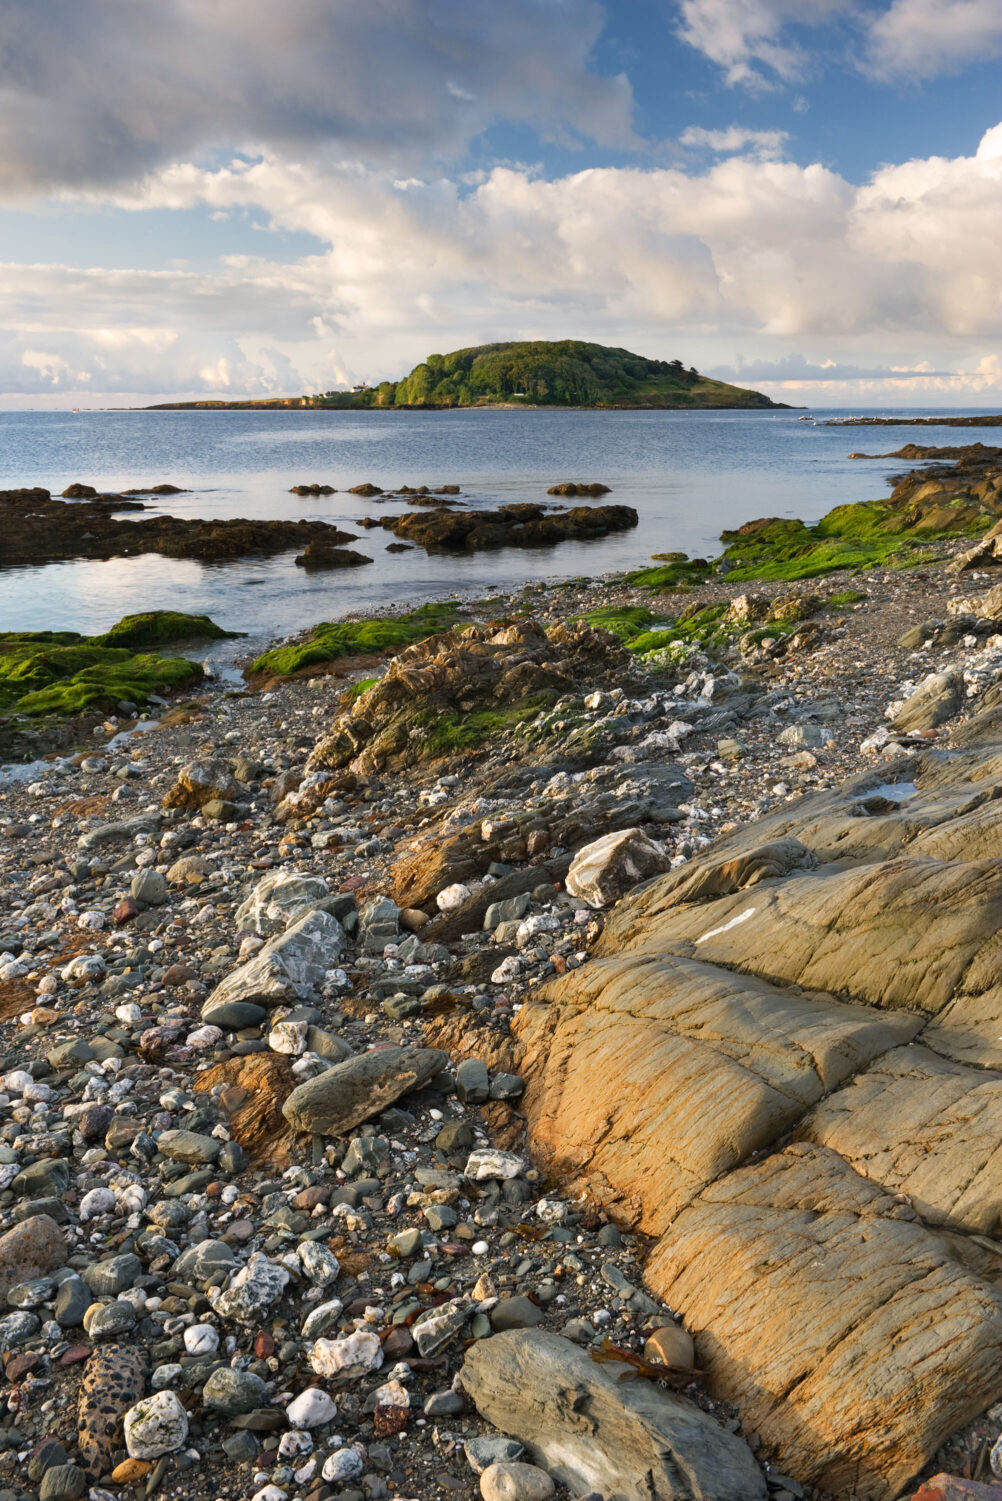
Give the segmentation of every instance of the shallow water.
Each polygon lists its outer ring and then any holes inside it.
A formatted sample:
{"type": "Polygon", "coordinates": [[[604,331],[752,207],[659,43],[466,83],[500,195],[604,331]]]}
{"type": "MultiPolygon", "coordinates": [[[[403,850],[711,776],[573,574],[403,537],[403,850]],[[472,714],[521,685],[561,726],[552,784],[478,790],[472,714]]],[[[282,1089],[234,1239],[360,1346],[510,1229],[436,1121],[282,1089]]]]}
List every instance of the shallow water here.
{"type": "Polygon", "coordinates": [[[176,515],[318,518],[350,528],[357,517],[404,510],[403,501],[381,506],[343,493],[312,500],[287,493],[295,483],[320,481],[344,490],[367,479],[387,489],[402,485],[459,483],[465,500],[477,506],[544,498],[548,485],[565,479],[600,480],[613,488],[608,500],[637,507],[639,528],[610,538],[537,550],[512,549],[459,558],[427,557],[422,550],[387,554],[388,533],[359,530],[358,549],[376,561],[365,569],[309,575],[295,566],[293,551],[271,559],[207,565],[150,554],[128,559],[71,562],[0,572],[0,629],[64,628],[96,633],[131,611],[161,608],[209,613],[228,629],[247,631],[256,642],[354,611],[384,609],[537,579],[594,575],[643,565],[654,552],[673,550],[714,555],[720,531],[764,514],[815,520],[834,504],[887,494],[886,475],[907,468],[903,461],[851,462],[850,451],[885,452],[907,443],[998,442],[997,429],[827,428],[800,421],[801,412],[596,412],[545,410],[347,413],[298,410],[275,412],[0,412],[0,487],[40,484],[57,493],[77,479],[111,491],[168,480],[191,491],[157,503],[176,515]]]}

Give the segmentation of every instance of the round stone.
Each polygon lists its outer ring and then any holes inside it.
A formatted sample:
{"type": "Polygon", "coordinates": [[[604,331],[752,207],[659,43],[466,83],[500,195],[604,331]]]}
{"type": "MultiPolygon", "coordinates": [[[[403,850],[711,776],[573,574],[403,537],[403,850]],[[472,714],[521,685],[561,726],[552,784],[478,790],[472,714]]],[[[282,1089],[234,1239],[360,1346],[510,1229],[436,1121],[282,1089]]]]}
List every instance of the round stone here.
{"type": "Polygon", "coordinates": [[[249,1371],[239,1371],[229,1367],[221,1367],[211,1373],[203,1388],[202,1395],[204,1404],[228,1416],[238,1416],[249,1412],[266,1402],[267,1385],[260,1377],[249,1371]]]}
{"type": "Polygon", "coordinates": [[[674,1325],[668,1325],[655,1330],[645,1342],[644,1357],[649,1362],[691,1370],[695,1364],[695,1353],[692,1337],[684,1328],[674,1325]]]}
{"type": "Polygon", "coordinates": [[[337,1407],[327,1392],[317,1387],[310,1387],[305,1390],[289,1404],[286,1410],[289,1423],[293,1428],[308,1430],[333,1421],[337,1415],[337,1407]]]}
{"type": "Polygon", "coordinates": [[[484,1501],[548,1501],[555,1493],[555,1484],[546,1472],[532,1465],[516,1462],[501,1462],[489,1466],[480,1476],[480,1491],[484,1501]]]}

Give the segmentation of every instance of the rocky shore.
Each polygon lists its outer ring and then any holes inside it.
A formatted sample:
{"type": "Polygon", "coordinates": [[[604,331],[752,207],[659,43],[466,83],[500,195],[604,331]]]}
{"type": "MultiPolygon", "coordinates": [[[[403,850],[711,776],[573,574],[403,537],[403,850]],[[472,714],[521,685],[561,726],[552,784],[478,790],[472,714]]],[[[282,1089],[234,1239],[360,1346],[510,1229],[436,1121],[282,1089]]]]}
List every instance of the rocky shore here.
{"type": "MultiPolygon", "coordinates": [[[[973,1499],[1002,1471],[1002,1080],[997,839],[1002,749],[1002,537],[964,523],[925,566],[795,576],[819,541],[778,559],[793,576],[754,584],[682,558],[619,581],[585,581],[318,629],[255,660],[245,692],[195,681],[180,713],[126,704],[76,727],[88,742],[70,754],[0,771],[0,1501],[101,1501],[120,1495],[296,1501],[545,1501],[549,1497],[642,1501],[889,1501],[948,1471],[973,1499]]],[[[988,525],[995,492],[983,474],[908,483],[913,525],[958,490],[988,525]]]]}

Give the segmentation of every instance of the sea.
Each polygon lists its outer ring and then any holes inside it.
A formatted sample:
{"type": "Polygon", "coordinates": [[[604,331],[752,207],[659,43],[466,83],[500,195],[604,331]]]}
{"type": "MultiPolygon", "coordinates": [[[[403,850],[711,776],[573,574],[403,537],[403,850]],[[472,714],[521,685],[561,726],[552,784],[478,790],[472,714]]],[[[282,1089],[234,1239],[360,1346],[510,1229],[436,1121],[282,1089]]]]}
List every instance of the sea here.
{"type": "Polygon", "coordinates": [[[997,428],[824,426],[827,418],[896,415],[892,408],[709,412],[510,409],[421,412],[91,410],[0,413],[0,489],[41,484],[57,494],[75,480],[108,492],[169,481],[187,492],[154,503],[179,517],[320,518],[358,535],[357,550],[374,559],[372,567],[314,574],[295,566],[294,553],[213,565],[150,554],[104,561],[73,561],[0,570],[0,629],[67,629],[96,634],[130,612],[167,608],[211,615],[222,627],[247,633],[244,652],[312,625],[359,612],[387,612],[435,599],[477,597],[532,581],[605,575],[644,566],[654,553],[679,550],[698,557],[716,555],[721,531],[762,515],[816,520],[834,505],[888,494],[887,476],[909,467],[903,460],[851,460],[850,453],[886,454],[908,442],[934,444],[999,443],[997,428]],[[421,550],[389,553],[390,533],[356,528],[358,517],[406,509],[403,500],[379,505],[344,492],[365,480],[382,487],[459,484],[464,502],[479,508],[517,501],[544,501],[548,486],[567,479],[608,484],[608,500],[637,508],[639,527],[604,539],[530,550],[513,548],[459,557],[428,556],[421,550]],[[291,495],[291,485],[314,482],[333,485],[338,493],[319,499],[291,495]]]}

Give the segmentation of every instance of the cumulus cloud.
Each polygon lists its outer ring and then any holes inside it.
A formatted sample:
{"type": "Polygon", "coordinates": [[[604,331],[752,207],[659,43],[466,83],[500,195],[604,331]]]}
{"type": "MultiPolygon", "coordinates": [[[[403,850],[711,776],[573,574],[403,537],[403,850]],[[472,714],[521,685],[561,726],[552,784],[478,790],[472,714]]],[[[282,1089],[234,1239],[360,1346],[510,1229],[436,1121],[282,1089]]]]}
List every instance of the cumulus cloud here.
{"type": "MultiPolygon", "coordinates": [[[[45,266],[0,268],[0,325],[12,332],[0,356],[0,384],[7,390],[64,388],[75,371],[95,390],[292,391],[399,374],[430,351],[500,338],[585,336],[699,364],[719,364],[726,350],[791,352],[802,358],[759,375],[743,367],[745,380],[887,380],[915,387],[963,364],[969,372],[1002,333],[1002,277],[995,248],[1002,203],[1002,125],[987,134],[973,157],[921,159],[881,169],[860,186],[823,167],[734,155],[695,173],[666,168],[593,168],[550,180],[525,170],[497,167],[472,186],[452,177],[397,178],[375,169],[336,169],[274,157],[210,168],[172,166],[114,201],[123,209],[206,209],[217,216],[250,209],[282,231],[308,232],[326,248],[291,265],[236,256],[211,272],[87,270],[45,266]],[[835,375],[812,372],[835,359],[835,375]]],[[[987,366],[976,389],[991,389],[987,366]]]]}
{"type": "Polygon", "coordinates": [[[755,130],[733,125],[726,128],[714,129],[692,126],[685,128],[679,139],[681,145],[695,149],[708,150],[719,155],[729,155],[749,152],[762,157],[773,157],[782,154],[789,134],[782,130],[755,130]]]}
{"type": "Polygon", "coordinates": [[[497,118],[532,126],[545,137],[623,147],[633,144],[630,86],[624,76],[600,77],[589,61],[604,21],[599,0],[407,0],[189,0],[44,0],[4,0],[0,60],[0,190],[12,196],[51,188],[122,183],[181,157],[250,146],[303,154],[321,150],[364,162],[413,161],[456,154],[497,118]]]}
{"type": "Polygon", "coordinates": [[[889,9],[874,19],[869,29],[867,63],[870,70],[879,77],[922,79],[957,70],[969,62],[1000,56],[1002,52],[1002,9],[997,0],[894,0],[889,9]]]}

